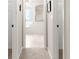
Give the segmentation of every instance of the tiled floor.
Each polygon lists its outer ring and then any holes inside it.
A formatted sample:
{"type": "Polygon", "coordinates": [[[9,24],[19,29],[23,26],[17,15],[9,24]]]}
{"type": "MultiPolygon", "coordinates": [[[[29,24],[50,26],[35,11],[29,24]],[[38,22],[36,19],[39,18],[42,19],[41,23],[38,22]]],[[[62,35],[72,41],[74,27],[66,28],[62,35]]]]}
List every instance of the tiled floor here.
{"type": "MultiPolygon", "coordinates": [[[[33,53],[31,54],[31,53],[33,50],[30,49],[30,50],[28,48],[27,51],[26,50],[25,48],[20,57],[20,59],[26,59],[30,57],[31,58],[37,54],[34,54],[33,53]],[[26,52],[30,52],[29,54],[27,53],[26,52]],[[32,55],[33,54],[33,56],[32,57],[30,55],[32,55]],[[26,52],[24,52],[25,50],[26,52]],[[29,51],[28,50],[29,50],[29,51]],[[30,51],[31,50],[31,51],[30,51]],[[23,54],[24,53],[24,54],[23,54]],[[23,54],[23,55],[22,54],[23,54]],[[29,56],[28,55],[29,55],[29,56]],[[25,57],[24,57],[25,56],[25,57]]],[[[63,59],[63,50],[62,49],[59,50],[59,59],[63,59]]],[[[9,54],[8,54],[8,59],[12,59],[12,49],[10,49],[8,50],[9,52],[8,52],[9,54]]],[[[39,51],[40,53],[42,52],[43,53],[44,52],[45,53],[47,54],[47,51],[46,52],[43,51],[44,49],[43,50],[41,49],[42,51],[41,52],[39,51]],[[42,51],[43,51],[43,52],[42,51]]],[[[40,49],[37,49],[37,51],[40,49]]],[[[45,57],[45,55],[42,56],[45,57]]],[[[36,49],[35,49],[36,50],[36,49]]],[[[38,55],[38,54],[37,55],[38,55]]],[[[40,54],[39,54],[40,55],[40,54]]],[[[42,54],[41,54],[42,55],[42,54]]]]}
{"type": "Polygon", "coordinates": [[[45,38],[44,40],[44,35],[37,35],[33,34],[35,35],[26,35],[26,39],[25,37],[23,44],[24,42],[24,47],[27,48],[44,48],[45,45],[44,44],[45,40],[44,42],[45,38]]]}
{"type": "MultiPolygon", "coordinates": [[[[23,50],[19,59],[50,59],[49,55],[46,49],[44,49],[44,36],[42,35],[26,35],[26,38],[24,44],[25,44],[25,48],[23,50]]],[[[60,51],[59,49],[59,59],[62,59],[62,54],[63,56],[62,52],[63,54],[62,50],[63,52],[62,48],[60,51]]],[[[12,50],[9,50],[9,55],[8,53],[9,57],[8,59],[12,59],[12,50]]]]}
{"type": "Polygon", "coordinates": [[[26,39],[25,37],[23,44],[24,42],[24,47],[26,48],[24,48],[20,57],[20,59],[50,59],[49,55],[45,48],[44,41],[45,43],[44,35],[37,35],[33,34],[29,35],[26,34],[26,39]]]}
{"type": "Polygon", "coordinates": [[[50,59],[50,58],[47,51],[43,48],[26,48],[25,50],[24,48],[20,57],[20,59],[50,59]]]}

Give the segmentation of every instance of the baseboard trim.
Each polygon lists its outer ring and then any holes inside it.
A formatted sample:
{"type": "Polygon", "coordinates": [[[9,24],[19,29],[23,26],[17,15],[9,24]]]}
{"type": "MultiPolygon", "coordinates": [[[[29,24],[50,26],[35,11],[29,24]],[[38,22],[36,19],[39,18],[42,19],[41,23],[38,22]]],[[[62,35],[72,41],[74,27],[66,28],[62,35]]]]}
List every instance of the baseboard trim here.
{"type": "MultiPolygon", "coordinates": [[[[11,56],[12,57],[12,49],[8,49],[8,58],[10,54],[11,56]]],[[[19,59],[20,55],[21,55],[22,51],[23,48],[20,49],[22,50],[20,50],[18,59],[19,59]]],[[[12,59],[12,58],[11,58],[11,59],[12,59]]]]}
{"type": "Polygon", "coordinates": [[[12,48],[7,49],[10,50],[12,50],[12,48]]]}
{"type": "Polygon", "coordinates": [[[59,59],[63,59],[63,49],[59,49],[59,59]]]}
{"type": "MultiPolygon", "coordinates": [[[[63,59],[63,49],[59,49],[59,59],[63,59]]],[[[50,59],[52,59],[52,55],[49,49],[47,49],[48,51],[48,53],[50,57],[50,59]]]]}
{"type": "Polygon", "coordinates": [[[12,53],[12,49],[8,49],[8,55],[12,53]]]}
{"type": "Polygon", "coordinates": [[[50,59],[52,59],[52,56],[49,49],[48,48],[48,53],[50,57],[50,59]]]}
{"type": "Polygon", "coordinates": [[[8,49],[8,59],[12,59],[12,49],[8,49]]]}
{"type": "Polygon", "coordinates": [[[22,47],[20,51],[19,58],[21,56],[22,50],[23,49],[22,47]]]}

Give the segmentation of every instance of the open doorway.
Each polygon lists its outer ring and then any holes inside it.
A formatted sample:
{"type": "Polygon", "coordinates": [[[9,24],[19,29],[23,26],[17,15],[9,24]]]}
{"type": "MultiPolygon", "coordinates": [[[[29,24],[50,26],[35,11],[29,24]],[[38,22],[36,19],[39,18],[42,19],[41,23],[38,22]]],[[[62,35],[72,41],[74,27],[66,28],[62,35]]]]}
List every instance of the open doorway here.
{"type": "Polygon", "coordinates": [[[45,14],[46,10],[45,4],[46,0],[23,0],[23,48],[22,53],[20,57],[20,59],[27,59],[25,58],[30,59],[50,59],[50,57],[47,50],[45,49],[47,48],[46,45],[46,14],[45,16],[46,12],[45,14]]]}
{"type": "Polygon", "coordinates": [[[45,13],[44,14],[45,9],[44,4],[45,6],[44,1],[45,0],[23,0],[23,47],[26,48],[45,48],[45,36],[46,38],[45,34],[46,28],[45,29],[46,24],[45,13]]]}

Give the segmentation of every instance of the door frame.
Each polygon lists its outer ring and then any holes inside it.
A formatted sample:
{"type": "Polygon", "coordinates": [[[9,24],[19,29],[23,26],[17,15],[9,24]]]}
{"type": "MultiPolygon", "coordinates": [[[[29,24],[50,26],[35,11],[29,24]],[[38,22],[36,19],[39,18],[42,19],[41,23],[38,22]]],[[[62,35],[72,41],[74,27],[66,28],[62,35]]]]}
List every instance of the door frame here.
{"type": "Polygon", "coordinates": [[[64,0],[64,48],[63,55],[63,59],[70,59],[70,0],[64,0]]]}
{"type": "MultiPolygon", "coordinates": [[[[46,50],[48,45],[47,44],[48,42],[47,35],[48,37],[47,32],[47,18],[46,18],[47,14],[47,0],[44,0],[44,16],[45,14],[44,19],[46,19],[45,22],[45,24],[44,28],[45,26],[44,30],[45,28],[44,35],[44,44],[46,50]]],[[[24,49],[24,44],[23,44],[25,36],[24,38],[24,24],[25,26],[24,17],[25,17],[24,14],[24,7],[25,9],[24,4],[25,4],[24,1],[26,0],[22,0],[23,8],[23,42],[22,40],[23,47],[24,49]]]]}
{"type": "Polygon", "coordinates": [[[19,57],[22,51],[22,28],[21,30],[22,24],[22,15],[21,17],[22,13],[22,0],[13,0],[12,2],[12,6],[13,10],[11,11],[13,11],[12,18],[13,18],[12,23],[14,26],[12,28],[12,59],[19,59],[19,57]],[[21,12],[20,10],[21,7],[21,12]]]}

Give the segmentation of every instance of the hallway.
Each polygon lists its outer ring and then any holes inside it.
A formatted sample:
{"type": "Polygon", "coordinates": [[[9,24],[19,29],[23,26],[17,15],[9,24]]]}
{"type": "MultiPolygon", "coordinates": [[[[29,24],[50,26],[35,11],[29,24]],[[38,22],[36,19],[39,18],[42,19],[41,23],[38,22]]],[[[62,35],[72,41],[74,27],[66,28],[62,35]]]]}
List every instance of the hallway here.
{"type": "Polygon", "coordinates": [[[26,37],[23,42],[24,46],[24,48],[44,48],[45,47],[44,42],[45,38],[44,40],[44,35],[40,35],[36,34],[38,35],[34,34],[26,34],[25,37],[26,37]]]}
{"type": "Polygon", "coordinates": [[[47,51],[43,48],[27,48],[23,49],[22,53],[19,59],[50,59],[50,58],[47,51]]]}
{"type": "Polygon", "coordinates": [[[62,2],[57,2],[57,4],[53,4],[53,1],[51,0],[50,1],[44,0],[22,0],[17,2],[19,7],[18,14],[16,16],[18,17],[13,21],[15,22],[13,22],[16,27],[15,26],[12,30],[12,48],[13,46],[12,50],[13,48],[12,53],[12,59],[60,59],[58,58],[62,59],[63,58],[59,56],[61,55],[62,57],[62,53],[60,55],[59,49],[62,52],[63,50],[63,44],[60,43],[64,42],[61,40],[63,40],[63,36],[62,33],[64,32],[59,32],[57,31],[62,31],[64,30],[60,30],[63,28],[62,23],[60,25],[59,20],[60,22],[64,19],[63,18],[62,13],[64,12],[60,13],[63,9],[63,5],[62,7],[60,7],[62,4],[62,2]],[[21,7],[22,5],[22,9],[21,11],[21,7]],[[61,15],[62,17],[58,17],[61,15]],[[54,6],[54,7],[51,6],[55,5],[54,6]],[[57,18],[54,17],[58,16],[57,17],[57,18]],[[17,29],[16,30],[16,31],[13,30],[17,29]],[[58,9],[59,8],[60,8],[62,9],[58,9]],[[60,11],[58,10],[62,10],[60,11]],[[58,24],[58,28],[57,26],[58,24]],[[54,12],[56,13],[53,13],[54,12]]]}

